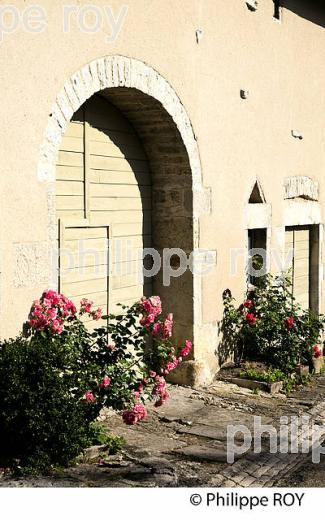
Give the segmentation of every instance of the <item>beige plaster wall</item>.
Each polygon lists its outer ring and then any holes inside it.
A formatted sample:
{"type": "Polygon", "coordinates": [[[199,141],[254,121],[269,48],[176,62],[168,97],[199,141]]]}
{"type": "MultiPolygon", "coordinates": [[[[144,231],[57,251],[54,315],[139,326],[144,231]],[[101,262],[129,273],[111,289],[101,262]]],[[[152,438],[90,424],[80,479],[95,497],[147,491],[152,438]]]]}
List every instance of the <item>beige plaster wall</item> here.
{"type": "MultiPolygon", "coordinates": [[[[271,246],[279,248],[278,238],[284,227],[285,204],[283,197],[283,179],[289,176],[303,175],[319,181],[321,207],[325,202],[323,184],[324,152],[325,74],[324,62],[325,36],[323,27],[287,9],[283,10],[281,23],[273,19],[273,0],[260,0],[257,12],[250,11],[243,0],[125,0],[128,10],[122,29],[114,43],[105,42],[105,30],[94,34],[83,33],[75,23],[68,34],[63,33],[62,10],[66,2],[42,0],[38,2],[47,12],[47,29],[38,35],[21,29],[4,36],[0,46],[1,116],[0,135],[1,193],[0,216],[0,271],[0,332],[2,337],[15,334],[26,316],[31,302],[43,290],[48,278],[48,259],[45,253],[48,234],[46,183],[38,181],[37,171],[41,147],[50,112],[58,93],[73,73],[92,61],[106,55],[122,55],[140,60],[159,72],[170,84],[183,104],[193,126],[201,158],[203,185],[211,190],[212,213],[200,216],[199,229],[199,247],[218,251],[217,267],[202,282],[202,326],[197,338],[196,358],[214,369],[217,340],[217,321],[222,317],[221,293],[228,286],[239,299],[244,296],[245,282],[243,261],[236,275],[230,275],[230,248],[246,248],[246,223],[245,209],[252,186],[258,177],[271,210],[271,246]],[[303,134],[304,140],[292,138],[291,130],[298,130],[303,134]],[[245,101],[240,96],[241,88],[250,91],[245,101]],[[30,260],[35,256],[35,270],[30,270],[30,260]],[[202,29],[202,37],[197,44],[196,32],[202,29]]],[[[123,2],[95,0],[94,4],[99,7],[110,5],[117,16],[123,2]]],[[[11,4],[21,12],[26,8],[26,2],[13,0],[11,4]]],[[[80,7],[90,2],[67,2],[80,7]]]]}

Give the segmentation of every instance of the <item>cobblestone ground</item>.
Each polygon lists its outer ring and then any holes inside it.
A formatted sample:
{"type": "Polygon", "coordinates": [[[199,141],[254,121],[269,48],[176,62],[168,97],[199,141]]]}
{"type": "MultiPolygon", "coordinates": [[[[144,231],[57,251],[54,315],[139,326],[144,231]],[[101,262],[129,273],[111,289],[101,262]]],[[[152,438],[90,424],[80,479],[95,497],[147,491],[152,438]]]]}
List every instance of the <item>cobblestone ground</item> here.
{"type": "MultiPolygon", "coordinates": [[[[256,455],[251,450],[244,454],[231,465],[227,463],[226,433],[228,425],[244,425],[252,432],[254,416],[261,416],[263,424],[274,426],[279,431],[280,417],[302,416],[309,417],[314,428],[325,423],[325,377],[318,377],[310,386],[299,389],[287,397],[281,394],[273,396],[263,393],[258,394],[220,380],[208,387],[197,390],[174,386],[170,388],[171,397],[169,402],[160,409],[150,408],[149,418],[133,427],[126,427],[119,416],[114,415],[103,418],[108,430],[125,438],[127,443],[122,453],[114,457],[106,457],[105,453],[99,454],[97,447],[89,450],[83,461],[77,465],[45,478],[13,479],[7,476],[0,477],[0,486],[5,487],[212,487],[315,486],[315,477],[321,482],[320,476],[325,467],[324,462],[318,465],[312,464],[310,454],[270,454],[268,435],[262,437],[262,452],[256,455]],[[106,463],[100,466],[97,461],[102,457],[106,463]]],[[[299,442],[306,441],[313,431],[299,433],[299,442]]],[[[242,439],[238,436],[239,445],[242,439]]]]}

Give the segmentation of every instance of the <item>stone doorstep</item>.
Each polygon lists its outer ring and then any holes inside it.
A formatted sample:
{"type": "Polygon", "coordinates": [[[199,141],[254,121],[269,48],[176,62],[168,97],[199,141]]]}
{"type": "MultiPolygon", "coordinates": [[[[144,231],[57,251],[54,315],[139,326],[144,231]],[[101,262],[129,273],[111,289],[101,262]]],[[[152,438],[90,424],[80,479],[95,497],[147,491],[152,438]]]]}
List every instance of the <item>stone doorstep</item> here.
{"type": "MultiPolygon", "coordinates": [[[[177,428],[176,432],[178,433],[192,435],[194,436],[207,438],[213,440],[222,442],[226,442],[228,438],[227,436],[227,432],[223,430],[219,430],[215,428],[207,426],[195,425],[191,427],[186,427],[184,426],[177,428]]],[[[243,440],[243,432],[238,432],[234,437],[235,441],[242,442],[243,440]]],[[[267,433],[263,432],[261,436],[262,441],[264,440],[268,441],[269,437],[267,433]]],[[[251,441],[253,442],[255,438],[253,436],[251,441]]]]}
{"type": "Polygon", "coordinates": [[[240,387],[246,388],[252,390],[258,389],[262,391],[267,392],[273,395],[282,391],[283,387],[283,382],[281,381],[272,383],[257,381],[241,378],[229,378],[227,381],[240,387]]]}
{"type": "MultiPolygon", "coordinates": [[[[186,458],[203,462],[212,462],[227,463],[227,451],[222,449],[216,449],[212,447],[203,446],[199,445],[192,445],[187,447],[179,449],[173,450],[173,453],[185,456],[186,458]]],[[[237,459],[239,458],[237,455],[237,459]]]]}
{"type": "Polygon", "coordinates": [[[220,431],[215,428],[206,426],[197,426],[189,427],[184,426],[177,428],[176,433],[178,433],[191,435],[199,437],[202,437],[218,441],[227,441],[227,436],[226,432],[220,431]]]}

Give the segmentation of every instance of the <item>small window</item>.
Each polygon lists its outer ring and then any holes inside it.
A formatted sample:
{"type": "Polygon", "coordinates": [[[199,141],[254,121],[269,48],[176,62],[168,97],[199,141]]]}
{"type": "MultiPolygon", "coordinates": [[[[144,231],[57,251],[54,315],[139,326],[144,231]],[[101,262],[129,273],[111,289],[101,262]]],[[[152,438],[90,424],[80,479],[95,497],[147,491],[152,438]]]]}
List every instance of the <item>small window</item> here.
{"type": "Polygon", "coordinates": [[[248,230],[248,265],[247,267],[248,281],[250,285],[257,286],[259,285],[259,281],[263,275],[265,275],[267,271],[267,229],[263,228],[259,229],[252,229],[248,230]]]}
{"type": "Polygon", "coordinates": [[[281,19],[281,11],[282,9],[281,4],[281,0],[274,0],[274,15],[273,15],[275,19],[280,21],[281,19]]]}
{"type": "Polygon", "coordinates": [[[261,188],[258,182],[256,182],[251,193],[249,200],[249,204],[264,203],[265,201],[261,188]]]}

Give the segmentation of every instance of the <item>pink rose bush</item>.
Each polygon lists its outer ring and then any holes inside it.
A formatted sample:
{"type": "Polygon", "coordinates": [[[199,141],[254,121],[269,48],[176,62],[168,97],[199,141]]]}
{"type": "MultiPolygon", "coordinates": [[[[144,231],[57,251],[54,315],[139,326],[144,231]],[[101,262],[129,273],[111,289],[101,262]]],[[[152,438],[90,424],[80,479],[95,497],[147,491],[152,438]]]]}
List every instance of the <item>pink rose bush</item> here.
{"type": "Polygon", "coordinates": [[[121,313],[107,315],[90,300],[85,297],[77,304],[64,295],[52,290],[46,290],[32,305],[28,318],[20,335],[15,338],[0,342],[0,393],[2,400],[0,419],[0,458],[9,462],[10,467],[43,472],[54,466],[66,467],[86,448],[92,445],[106,442],[121,446],[121,440],[115,440],[102,429],[98,419],[104,406],[119,412],[125,424],[135,426],[147,418],[150,401],[158,410],[169,398],[166,377],[191,355],[192,344],[189,340],[179,343],[173,338],[174,320],[172,313],[163,314],[162,303],[158,295],[142,299],[130,307],[121,305],[121,313]]]}
{"type": "Polygon", "coordinates": [[[104,316],[101,308],[94,308],[94,303],[84,297],[80,302],[79,308],[67,297],[52,290],[44,291],[40,299],[33,303],[27,324],[27,335],[34,338],[43,333],[49,342],[49,349],[52,341],[60,341],[67,346],[72,345],[80,357],[80,370],[84,372],[76,397],[85,406],[86,413],[95,418],[104,405],[122,411],[122,420],[129,425],[135,425],[147,417],[146,403],[151,400],[156,408],[162,406],[169,398],[165,377],[174,370],[189,356],[192,349],[192,343],[187,339],[183,345],[177,346],[173,340],[173,331],[174,323],[173,314],[169,313],[163,318],[161,300],[159,296],[145,297],[131,307],[122,306],[124,313],[118,316],[111,314],[104,316]],[[81,318],[86,315],[99,323],[95,331],[89,332],[81,318]]]}
{"type": "Polygon", "coordinates": [[[136,314],[140,315],[139,323],[143,330],[139,333],[145,337],[150,337],[152,345],[152,349],[145,349],[144,361],[147,368],[144,375],[145,376],[134,391],[135,405],[123,413],[123,419],[126,424],[135,424],[144,419],[147,415],[146,410],[141,403],[144,399],[144,392],[148,395],[149,399],[154,400],[154,407],[160,407],[168,400],[169,395],[165,378],[171,371],[177,368],[184,358],[188,357],[192,349],[192,343],[188,340],[185,341],[185,346],[177,348],[172,340],[173,328],[174,323],[173,318],[173,314],[169,313],[165,319],[161,318],[162,312],[162,303],[158,296],[147,298],[142,298],[133,308],[136,314]]]}
{"type": "Polygon", "coordinates": [[[279,369],[287,375],[295,374],[297,366],[302,364],[311,366],[312,358],[319,355],[319,350],[312,346],[320,343],[325,325],[325,316],[304,308],[297,302],[293,296],[291,276],[266,274],[258,278],[256,285],[247,295],[243,302],[238,306],[229,289],[223,292],[224,316],[221,323],[224,351],[228,355],[233,351],[235,359],[238,364],[244,359],[262,362],[268,366],[279,369]]]}
{"type": "Polygon", "coordinates": [[[156,373],[162,375],[166,376],[182,362],[184,357],[188,357],[192,348],[192,343],[186,339],[185,346],[180,349],[176,348],[172,339],[174,322],[172,313],[169,313],[165,319],[161,319],[162,310],[161,299],[158,296],[149,298],[142,298],[138,305],[138,311],[143,315],[139,322],[144,328],[149,330],[152,334],[153,347],[149,354],[151,366],[156,367],[156,373]]]}

